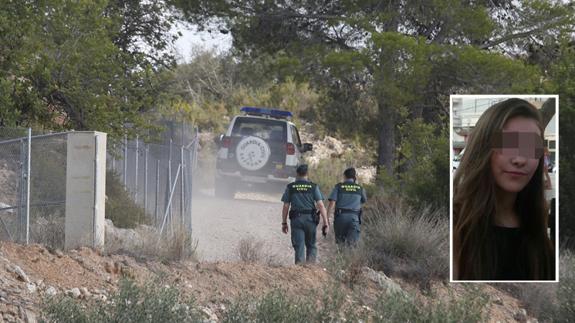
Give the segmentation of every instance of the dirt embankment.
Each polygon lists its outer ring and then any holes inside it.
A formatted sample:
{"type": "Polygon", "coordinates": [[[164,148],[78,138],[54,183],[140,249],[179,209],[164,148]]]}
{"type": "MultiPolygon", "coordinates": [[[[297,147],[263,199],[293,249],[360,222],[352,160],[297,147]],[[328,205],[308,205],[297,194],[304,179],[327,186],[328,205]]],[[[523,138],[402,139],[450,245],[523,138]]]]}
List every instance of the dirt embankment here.
{"type": "Polygon", "coordinates": [[[88,248],[84,248],[64,253],[58,251],[52,252],[39,245],[26,246],[10,243],[3,243],[0,247],[0,321],[33,321],[38,318],[39,306],[42,297],[64,293],[79,299],[99,298],[105,300],[118,288],[120,278],[126,276],[141,282],[145,282],[161,274],[164,279],[162,283],[178,287],[184,294],[194,296],[199,304],[210,311],[217,313],[226,307],[235,299],[247,293],[256,296],[276,288],[282,289],[291,294],[306,293],[312,290],[320,290],[332,278],[324,268],[317,266],[284,266],[270,267],[266,265],[228,262],[201,263],[197,262],[182,262],[166,264],[154,261],[139,262],[133,258],[121,255],[105,256],[88,248]]]}
{"type": "MultiPolygon", "coordinates": [[[[273,267],[257,264],[249,264],[238,262],[219,262],[207,263],[189,262],[165,264],[153,261],[140,262],[131,257],[120,255],[105,256],[96,251],[86,248],[63,253],[59,251],[52,252],[39,245],[24,246],[11,243],[3,243],[0,247],[0,321],[13,322],[33,322],[39,318],[39,303],[44,296],[64,293],[80,300],[95,298],[106,300],[118,287],[118,282],[122,276],[130,277],[140,282],[146,282],[160,274],[164,276],[162,283],[175,286],[186,295],[193,295],[205,313],[214,321],[236,298],[247,295],[258,296],[278,288],[292,295],[304,295],[314,291],[320,291],[332,283],[340,284],[347,294],[360,294],[363,300],[373,299],[393,286],[420,296],[417,287],[398,280],[394,281],[379,273],[366,269],[351,290],[321,266],[281,266],[273,267]]],[[[498,321],[505,322],[514,321],[521,310],[517,300],[490,286],[485,286],[484,292],[488,293],[491,300],[488,310],[489,321],[498,321]]],[[[448,286],[438,282],[433,284],[432,290],[438,297],[463,293],[464,286],[456,284],[448,286]]]]}

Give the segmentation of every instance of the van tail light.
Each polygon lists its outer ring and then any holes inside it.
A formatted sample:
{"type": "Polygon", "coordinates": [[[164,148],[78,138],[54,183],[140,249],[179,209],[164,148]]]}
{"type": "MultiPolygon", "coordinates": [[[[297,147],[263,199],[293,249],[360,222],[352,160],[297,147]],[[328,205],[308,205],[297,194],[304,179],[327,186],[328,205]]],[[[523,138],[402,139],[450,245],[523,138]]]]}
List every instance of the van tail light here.
{"type": "Polygon", "coordinates": [[[287,143],[286,147],[287,153],[287,155],[294,155],[295,153],[295,146],[291,143],[287,143]]]}
{"type": "Polygon", "coordinates": [[[225,148],[230,148],[231,144],[231,137],[227,137],[227,136],[222,138],[222,147],[225,148]]]}

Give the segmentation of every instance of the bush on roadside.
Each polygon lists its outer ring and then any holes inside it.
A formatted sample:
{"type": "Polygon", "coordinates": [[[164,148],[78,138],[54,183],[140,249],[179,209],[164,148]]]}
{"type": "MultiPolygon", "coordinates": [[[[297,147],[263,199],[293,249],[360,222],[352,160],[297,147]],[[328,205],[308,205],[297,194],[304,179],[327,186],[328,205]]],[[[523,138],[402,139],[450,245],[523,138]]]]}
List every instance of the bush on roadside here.
{"type": "Polygon", "coordinates": [[[395,200],[378,197],[371,200],[369,204],[365,209],[363,219],[364,223],[363,227],[364,253],[370,265],[373,269],[384,271],[387,275],[395,275],[418,282],[425,288],[433,278],[447,278],[449,270],[449,223],[447,218],[438,211],[432,211],[428,208],[418,211],[400,199],[395,200]]]}
{"type": "Polygon", "coordinates": [[[334,242],[326,246],[328,256],[324,263],[328,271],[348,287],[353,289],[357,285],[364,279],[363,271],[364,267],[368,265],[368,256],[366,253],[366,249],[361,239],[356,248],[344,248],[336,246],[334,242]]]}
{"type": "MultiPolygon", "coordinates": [[[[339,284],[332,284],[322,289],[305,294],[292,295],[281,289],[276,289],[256,298],[249,295],[244,295],[232,301],[230,306],[221,314],[221,322],[332,322],[476,322],[484,320],[485,309],[489,299],[477,287],[469,287],[461,296],[450,295],[444,298],[420,300],[412,295],[406,294],[390,294],[382,291],[374,303],[366,304],[364,299],[359,294],[349,293],[339,284]]],[[[184,297],[177,288],[164,285],[159,277],[149,283],[141,285],[129,279],[121,280],[119,288],[111,297],[109,301],[92,300],[84,301],[75,300],[67,296],[58,296],[45,299],[42,305],[42,319],[53,322],[206,322],[195,301],[184,297]]]]}
{"type": "Polygon", "coordinates": [[[572,320],[575,316],[575,254],[567,250],[562,256],[560,260],[560,281],[558,285],[557,297],[558,301],[558,306],[555,320],[558,322],[567,322],[572,320]]]}
{"type": "Polygon", "coordinates": [[[106,204],[105,209],[107,218],[113,221],[114,225],[120,228],[134,228],[141,224],[148,224],[149,220],[144,209],[136,204],[133,199],[120,181],[119,176],[112,171],[107,171],[106,176],[106,204]]]}
{"type": "Polygon", "coordinates": [[[354,309],[351,303],[347,302],[340,288],[334,286],[327,289],[327,292],[323,291],[321,296],[316,293],[305,296],[290,296],[285,291],[278,289],[272,291],[259,298],[254,301],[251,297],[241,297],[227,310],[221,322],[227,323],[238,322],[277,322],[281,323],[302,322],[336,322],[345,320],[352,322],[357,322],[361,317],[354,309]]]}
{"type": "Polygon", "coordinates": [[[555,284],[546,283],[530,284],[517,284],[513,285],[514,289],[512,292],[524,305],[532,314],[542,321],[565,322],[570,322],[575,316],[575,256],[571,251],[567,250],[560,255],[560,270],[559,283],[555,284]]]}
{"type": "Polygon", "coordinates": [[[247,263],[259,263],[271,266],[279,266],[280,262],[277,255],[272,253],[268,250],[265,250],[266,244],[264,240],[258,240],[252,236],[248,236],[250,237],[242,238],[239,242],[236,251],[240,261],[247,263]]]}
{"type": "MultiPolygon", "coordinates": [[[[358,167],[359,165],[357,161],[351,153],[348,153],[338,158],[321,159],[317,165],[310,167],[309,174],[310,180],[319,186],[326,200],[336,184],[342,181],[345,169],[349,167],[358,167]]],[[[360,184],[365,186],[365,182],[360,184]]]]}
{"type": "Polygon", "coordinates": [[[290,296],[281,290],[275,290],[255,300],[248,297],[243,297],[232,305],[224,315],[222,322],[359,322],[476,322],[484,320],[486,306],[488,302],[488,297],[480,292],[478,288],[471,288],[459,297],[451,296],[447,299],[437,300],[419,301],[411,295],[399,294],[388,294],[384,292],[380,294],[372,309],[365,305],[359,297],[346,295],[342,289],[335,286],[322,291],[323,297],[313,294],[305,296],[290,296]]]}
{"type": "Polygon", "coordinates": [[[557,287],[553,284],[543,283],[531,283],[529,284],[517,284],[511,287],[511,294],[521,301],[527,310],[534,316],[543,321],[550,321],[553,319],[556,309],[556,305],[557,301],[556,294],[557,287]]]}
{"type": "Polygon", "coordinates": [[[50,322],[74,323],[81,322],[202,322],[204,319],[197,308],[193,299],[185,298],[177,288],[163,285],[159,278],[142,286],[132,280],[124,279],[120,281],[119,289],[112,295],[109,301],[94,300],[89,303],[81,303],[68,296],[57,296],[45,299],[42,305],[43,319],[50,322]]]}
{"type": "Polygon", "coordinates": [[[193,240],[188,230],[184,227],[176,226],[171,229],[167,228],[165,233],[161,235],[156,228],[144,225],[141,225],[134,229],[120,229],[107,226],[106,231],[105,252],[108,254],[127,254],[133,257],[143,259],[154,259],[164,262],[188,260],[195,260],[196,256],[197,242],[193,240]]]}
{"type": "Polygon", "coordinates": [[[425,303],[418,301],[411,297],[396,293],[391,295],[381,295],[376,304],[373,322],[480,322],[484,321],[485,309],[488,303],[488,297],[480,291],[478,287],[473,288],[468,288],[464,295],[458,297],[451,295],[448,299],[434,300],[430,300],[425,303]]]}

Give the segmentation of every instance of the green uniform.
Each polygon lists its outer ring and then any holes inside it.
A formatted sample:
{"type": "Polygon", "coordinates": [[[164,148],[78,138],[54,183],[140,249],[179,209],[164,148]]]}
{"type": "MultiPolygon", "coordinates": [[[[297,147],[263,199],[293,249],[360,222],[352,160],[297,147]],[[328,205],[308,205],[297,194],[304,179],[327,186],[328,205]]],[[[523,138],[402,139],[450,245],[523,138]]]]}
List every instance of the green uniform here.
{"type": "Polygon", "coordinates": [[[337,244],[341,244],[345,243],[350,244],[354,244],[359,240],[360,234],[360,219],[361,205],[367,201],[364,189],[359,185],[354,183],[353,179],[349,179],[342,183],[337,184],[332,191],[328,200],[336,202],[335,206],[334,229],[337,244]]]}
{"type": "Polygon", "coordinates": [[[316,202],[324,199],[317,185],[304,179],[298,178],[295,182],[288,184],[281,200],[285,203],[290,203],[290,215],[291,239],[295,254],[295,264],[305,261],[310,262],[314,262],[317,256],[316,237],[317,224],[315,216],[312,211],[316,209],[315,204],[316,202]]]}

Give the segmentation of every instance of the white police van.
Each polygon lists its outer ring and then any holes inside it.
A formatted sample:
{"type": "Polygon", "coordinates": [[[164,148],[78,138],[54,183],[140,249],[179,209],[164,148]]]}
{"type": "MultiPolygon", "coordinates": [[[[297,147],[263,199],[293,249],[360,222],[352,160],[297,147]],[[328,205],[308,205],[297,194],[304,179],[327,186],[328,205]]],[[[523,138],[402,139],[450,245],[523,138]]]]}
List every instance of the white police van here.
{"type": "Polygon", "coordinates": [[[312,150],[312,145],[308,143],[302,144],[295,124],[291,122],[292,114],[287,111],[253,107],[244,107],[239,110],[244,113],[233,118],[225,134],[220,135],[219,146],[216,161],[216,168],[215,191],[216,197],[233,198],[235,192],[243,188],[261,184],[275,183],[283,185],[293,181],[295,177],[295,170],[302,162],[302,154],[312,150]]]}

